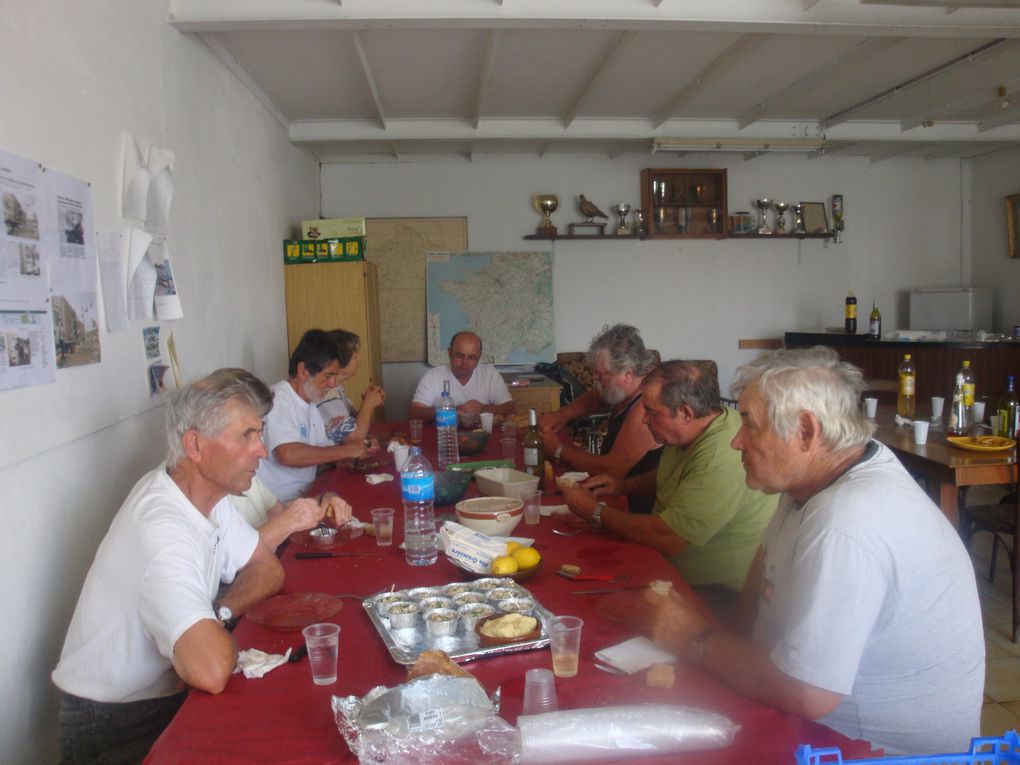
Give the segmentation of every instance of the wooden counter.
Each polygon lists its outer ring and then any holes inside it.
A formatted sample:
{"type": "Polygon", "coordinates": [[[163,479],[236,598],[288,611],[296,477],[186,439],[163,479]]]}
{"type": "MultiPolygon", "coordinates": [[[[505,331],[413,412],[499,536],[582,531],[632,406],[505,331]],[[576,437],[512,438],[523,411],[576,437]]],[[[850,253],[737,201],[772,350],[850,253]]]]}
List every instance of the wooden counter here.
{"type": "MultiPolygon", "coordinates": [[[[917,369],[917,394],[919,402],[936,395],[951,398],[956,372],[961,368],[963,360],[969,360],[976,373],[978,397],[995,404],[1005,389],[1007,375],[1020,375],[1020,342],[983,343],[979,342],[913,342],[894,340],[870,340],[864,335],[854,336],[821,332],[786,332],[785,345],[789,348],[799,348],[823,345],[834,348],[843,359],[861,368],[867,380],[897,381],[897,368],[906,353],[910,353],[917,369]]],[[[884,397],[886,401],[895,400],[893,396],[884,397]]]]}

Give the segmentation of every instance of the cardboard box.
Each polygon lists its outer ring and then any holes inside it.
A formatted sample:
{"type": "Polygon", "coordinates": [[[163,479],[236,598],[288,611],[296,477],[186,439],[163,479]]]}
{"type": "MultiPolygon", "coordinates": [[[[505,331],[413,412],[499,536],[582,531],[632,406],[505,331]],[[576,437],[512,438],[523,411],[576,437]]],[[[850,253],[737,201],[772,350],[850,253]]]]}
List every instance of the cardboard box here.
{"type": "Polygon", "coordinates": [[[365,246],[365,237],[347,237],[322,240],[283,240],[284,263],[289,264],[332,262],[347,262],[364,260],[365,246]]]}
{"type": "Polygon", "coordinates": [[[323,219],[302,221],[302,239],[309,240],[336,239],[355,237],[364,237],[366,233],[366,222],[364,217],[350,217],[349,218],[323,219]]]}

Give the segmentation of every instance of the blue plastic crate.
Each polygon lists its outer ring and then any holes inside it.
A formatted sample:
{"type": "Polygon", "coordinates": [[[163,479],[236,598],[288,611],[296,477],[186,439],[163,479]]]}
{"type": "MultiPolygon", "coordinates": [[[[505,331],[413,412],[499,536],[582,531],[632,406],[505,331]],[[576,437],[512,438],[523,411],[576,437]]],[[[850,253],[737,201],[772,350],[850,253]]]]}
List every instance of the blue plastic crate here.
{"type": "Polygon", "coordinates": [[[796,765],[838,765],[845,762],[860,765],[872,764],[877,765],[1020,765],[1020,737],[1015,730],[1006,732],[1002,737],[981,737],[972,739],[969,752],[953,754],[938,754],[918,756],[898,756],[844,761],[839,748],[826,748],[814,749],[808,745],[801,745],[796,752],[796,765]]]}

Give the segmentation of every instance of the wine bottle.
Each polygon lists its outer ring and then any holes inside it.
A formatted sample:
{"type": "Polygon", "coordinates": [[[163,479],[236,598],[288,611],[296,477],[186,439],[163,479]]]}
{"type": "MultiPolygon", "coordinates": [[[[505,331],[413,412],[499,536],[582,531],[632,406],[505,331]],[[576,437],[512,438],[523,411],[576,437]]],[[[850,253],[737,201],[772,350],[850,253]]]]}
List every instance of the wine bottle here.
{"type": "Polygon", "coordinates": [[[869,337],[872,339],[877,340],[881,339],[881,327],[882,321],[881,314],[877,305],[877,301],[874,301],[872,310],[869,319],[869,337]]]}
{"type": "Polygon", "coordinates": [[[536,410],[532,408],[529,412],[529,428],[522,438],[524,470],[527,474],[539,477],[539,488],[544,490],[544,467],[545,463],[544,452],[544,443],[538,431],[536,410]]]}
{"type": "Polygon", "coordinates": [[[857,328],[857,299],[851,289],[845,301],[845,334],[856,334],[857,328]]]}
{"type": "Polygon", "coordinates": [[[899,388],[897,402],[897,414],[902,417],[913,419],[915,412],[916,394],[916,368],[909,354],[905,354],[904,359],[899,366],[898,372],[899,382],[899,388]]]}
{"type": "Polygon", "coordinates": [[[1016,438],[1016,428],[1019,402],[1015,391],[1015,376],[1009,375],[1007,381],[1007,388],[1000,399],[998,404],[999,428],[997,435],[1012,439],[1016,438]]]}
{"type": "Polygon", "coordinates": [[[959,372],[956,376],[951,408],[947,430],[948,436],[966,436],[969,425],[969,411],[966,405],[965,388],[965,379],[963,373],[959,372]]]}

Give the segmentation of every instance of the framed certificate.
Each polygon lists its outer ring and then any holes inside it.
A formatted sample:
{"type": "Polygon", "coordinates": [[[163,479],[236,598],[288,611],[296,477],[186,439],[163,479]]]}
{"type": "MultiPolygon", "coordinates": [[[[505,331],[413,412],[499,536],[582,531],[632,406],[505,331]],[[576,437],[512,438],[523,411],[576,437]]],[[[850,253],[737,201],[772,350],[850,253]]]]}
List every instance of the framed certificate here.
{"type": "Polygon", "coordinates": [[[805,232],[809,234],[823,234],[830,233],[830,229],[828,225],[825,208],[825,204],[821,202],[801,202],[805,232]]]}

